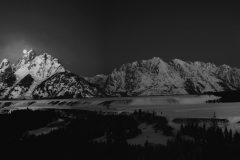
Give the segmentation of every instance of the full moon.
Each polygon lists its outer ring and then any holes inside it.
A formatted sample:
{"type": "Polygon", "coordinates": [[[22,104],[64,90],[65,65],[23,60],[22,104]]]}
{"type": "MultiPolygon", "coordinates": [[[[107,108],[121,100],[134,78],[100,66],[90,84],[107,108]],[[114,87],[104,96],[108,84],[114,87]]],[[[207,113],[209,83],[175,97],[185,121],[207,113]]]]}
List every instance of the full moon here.
{"type": "Polygon", "coordinates": [[[24,48],[23,53],[26,54],[27,52],[26,48],[25,50],[24,48]]]}

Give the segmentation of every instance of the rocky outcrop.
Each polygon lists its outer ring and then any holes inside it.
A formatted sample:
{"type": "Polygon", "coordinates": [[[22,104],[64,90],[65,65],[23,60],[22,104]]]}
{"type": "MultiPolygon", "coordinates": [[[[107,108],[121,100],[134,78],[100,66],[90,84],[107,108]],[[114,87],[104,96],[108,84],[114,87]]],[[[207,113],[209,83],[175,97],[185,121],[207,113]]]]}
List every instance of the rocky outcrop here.
{"type": "Polygon", "coordinates": [[[187,62],[177,59],[175,59],[168,63],[157,57],[155,57],[149,60],[144,60],[139,62],[135,62],[122,65],[119,70],[114,70],[107,78],[104,85],[103,90],[110,95],[116,94],[121,96],[122,94],[131,96],[146,95],[158,95],[181,94],[196,94],[211,91],[215,92],[216,91],[234,90],[240,88],[240,70],[235,68],[231,68],[230,66],[224,65],[218,67],[212,63],[196,62],[187,62]]]}
{"type": "Polygon", "coordinates": [[[106,80],[108,76],[107,75],[99,74],[101,75],[97,75],[93,77],[84,77],[86,80],[93,84],[95,84],[99,86],[101,88],[103,88],[105,84],[106,80]]]}
{"type": "Polygon", "coordinates": [[[69,72],[59,63],[58,59],[46,53],[37,56],[37,55],[32,49],[28,51],[24,49],[24,54],[21,60],[16,64],[11,65],[9,61],[5,59],[1,62],[0,67],[0,96],[5,99],[21,99],[44,98],[75,97],[96,97],[103,96],[102,92],[94,85],[88,82],[82,78],[69,72]]]}
{"type": "Polygon", "coordinates": [[[83,78],[67,71],[65,72],[58,73],[46,80],[36,87],[32,94],[35,99],[44,98],[52,98],[56,97],[63,98],[84,98],[103,97],[104,95],[105,94],[101,92],[98,87],[90,83],[83,78]]]}
{"type": "Polygon", "coordinates": [[[240,89],[240,70],[226,65],[217,66],[211,63],[198,62],[186,62],[179,59],[175,59],[168,63],[157,57],[155,57],[149,60],[143,60],[139,62],[135,62],[122,65],[118,70],[116,69],[109,75],[99,75],[89,78],[83,78],[68,71],[59,63],[58,59],[46,53],[38,55],[32,50],[24,50],[24,54],[21,60],[19,60],[17,64],[12,64],[5,58],[0,64],[0,97],[7,99],[19,99],[25,98],[29,99],[36,98],[83,98],[111,96],[131,96],[154,95],[187,94],[198,94],[210,91],[223,91],[240,89]]]}

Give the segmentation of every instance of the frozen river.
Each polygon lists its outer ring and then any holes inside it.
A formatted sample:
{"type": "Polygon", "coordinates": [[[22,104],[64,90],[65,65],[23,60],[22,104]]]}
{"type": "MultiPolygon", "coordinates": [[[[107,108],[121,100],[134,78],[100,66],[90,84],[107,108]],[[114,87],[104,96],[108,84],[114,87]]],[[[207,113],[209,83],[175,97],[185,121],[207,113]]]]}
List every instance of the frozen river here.
{"type": "Polygon", "coordinates": [[[111,111],[126,111],[143,110],[156,111],[159,115],[168,116],[169,118],[184,117],[212,117],[215,111],[218,118],[226,118],[237,121],[240,116],[240,103],[206,103],[207,100],[213,99],[217,99],[219,97],[205,95],[201,96],[185,95],[180,95],[178,96],[160,96],[138,97],[125,97],[103,98],[96,98],[74,99],[59,99],[37,100],[23,100],[5,101],[1,101],[1,106],[8,102],[12,102],[11,106],[4,107],[1,109],[19,109],[28,107],[29,108],[45,108],[68,109],[94,110],[111,111]],[[67,104],[71,102],[76,102],[76,104],[71,106],[67,104]],[[51,104],[51,102],[56,102],[59,101],[59,104],[51,104]],[[60,102],[66,102],[62,103],[60,106],[60,102]],[[28,104],[32,102],[32,104],[28,104]]]}

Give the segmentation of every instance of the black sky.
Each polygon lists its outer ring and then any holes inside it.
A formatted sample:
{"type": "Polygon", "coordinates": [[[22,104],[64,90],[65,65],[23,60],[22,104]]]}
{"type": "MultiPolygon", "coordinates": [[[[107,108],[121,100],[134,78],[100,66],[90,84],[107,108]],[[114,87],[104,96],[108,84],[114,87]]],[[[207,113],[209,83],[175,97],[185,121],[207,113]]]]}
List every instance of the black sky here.
{"type": "Polygon", "coordinates": [[[154,57],[159,57],[168,62],[172,59],[178,58],[187,61],[199,61],[216,63],[216,65],[227,64],[234,67],[240,68],[239,58],[240,50],[240,16],[239,5],[236,3],[213,1],[200,1],[196,0],[192,1],[158,1],[158,3],[151,1],[142,2],[138,1],[74,1],[68,0],[64,1],[14,0],[0,0],[0,59],[7,58],[11,61],[15,62],[22,57],[22,50],[32,48],[39,54],[48,53],[58,58],[63,65],[69,70],[82,76],[93,76],[97,74],[109,74],[114,68],[118,68],[124,63],[128,63],[154,57]]]}

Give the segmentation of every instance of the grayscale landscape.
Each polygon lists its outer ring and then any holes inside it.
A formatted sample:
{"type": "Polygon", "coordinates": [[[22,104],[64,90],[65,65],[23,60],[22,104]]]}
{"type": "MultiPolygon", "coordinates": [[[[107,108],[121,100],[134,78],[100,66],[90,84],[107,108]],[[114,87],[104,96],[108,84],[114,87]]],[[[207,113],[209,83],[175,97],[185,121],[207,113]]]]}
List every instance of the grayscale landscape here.
{"type": "Polygon", "coordinates": [[[144,1],[83,1],[61,0],[57,1],[15,0],[2,1],[0,4],[0,133],[1,155],[7,159],[51,159],[112,160],[240,160],[240,65],[239,60],[240,46],[240,13],[238,3],[214,1],[144,1]]]}
{"type": "MultiPolygon", "coordinates": [[[[177,96],[155,96],[133,97],[122,97],[100,98],[93,98],[71,99],[58,99],[36,100],[7,100],[1,101],[1,106],[8,104],[10,104],[6,107],[2,108],[1,112],[10,112],[14,110],[29,109],[37,110],[38,109],[57,109],[61,110],[66,109],[74,110],[101,111],[105,114],[110,114],[116,115],[123,114],[130,114],[137,110],[141,109],[143,111],[152,112],[156,112],[156,115],[167,117],[169,121],[171,126],[175,129],[175,133],[180,128],[180,124],[172,121],[176,118],[212,118],[215,112],[217,114],[217,118],[224,119],[228,120],[230,122],[226,123],[219,124],[222,128],[226,127],[234,131],[240,131],[240,103],[218,103],[214,104],[206,103],[207,100],[213,100],[219,98],[215,96],[201,95],[179,95],[177,96]]],[[[152,127],[143,123],[138,126],[143,132],[143,134],[129,140],[129,143],[134,144],[144,144],[147,139],[150,141],[148,142],[166,144],[167,139],[174,137],[169,137],[159,134],[154,133],[152,127]],[[150,136],[153,138],[147,138],[150,136]]],[[[47,127],[43,129],[39,129],[35,131],[31,131],[31,133],[40,134],[56,128],[47,127]]],[[[101,137],[96,140],[105,140],[104,137],[101,137]]]]}

